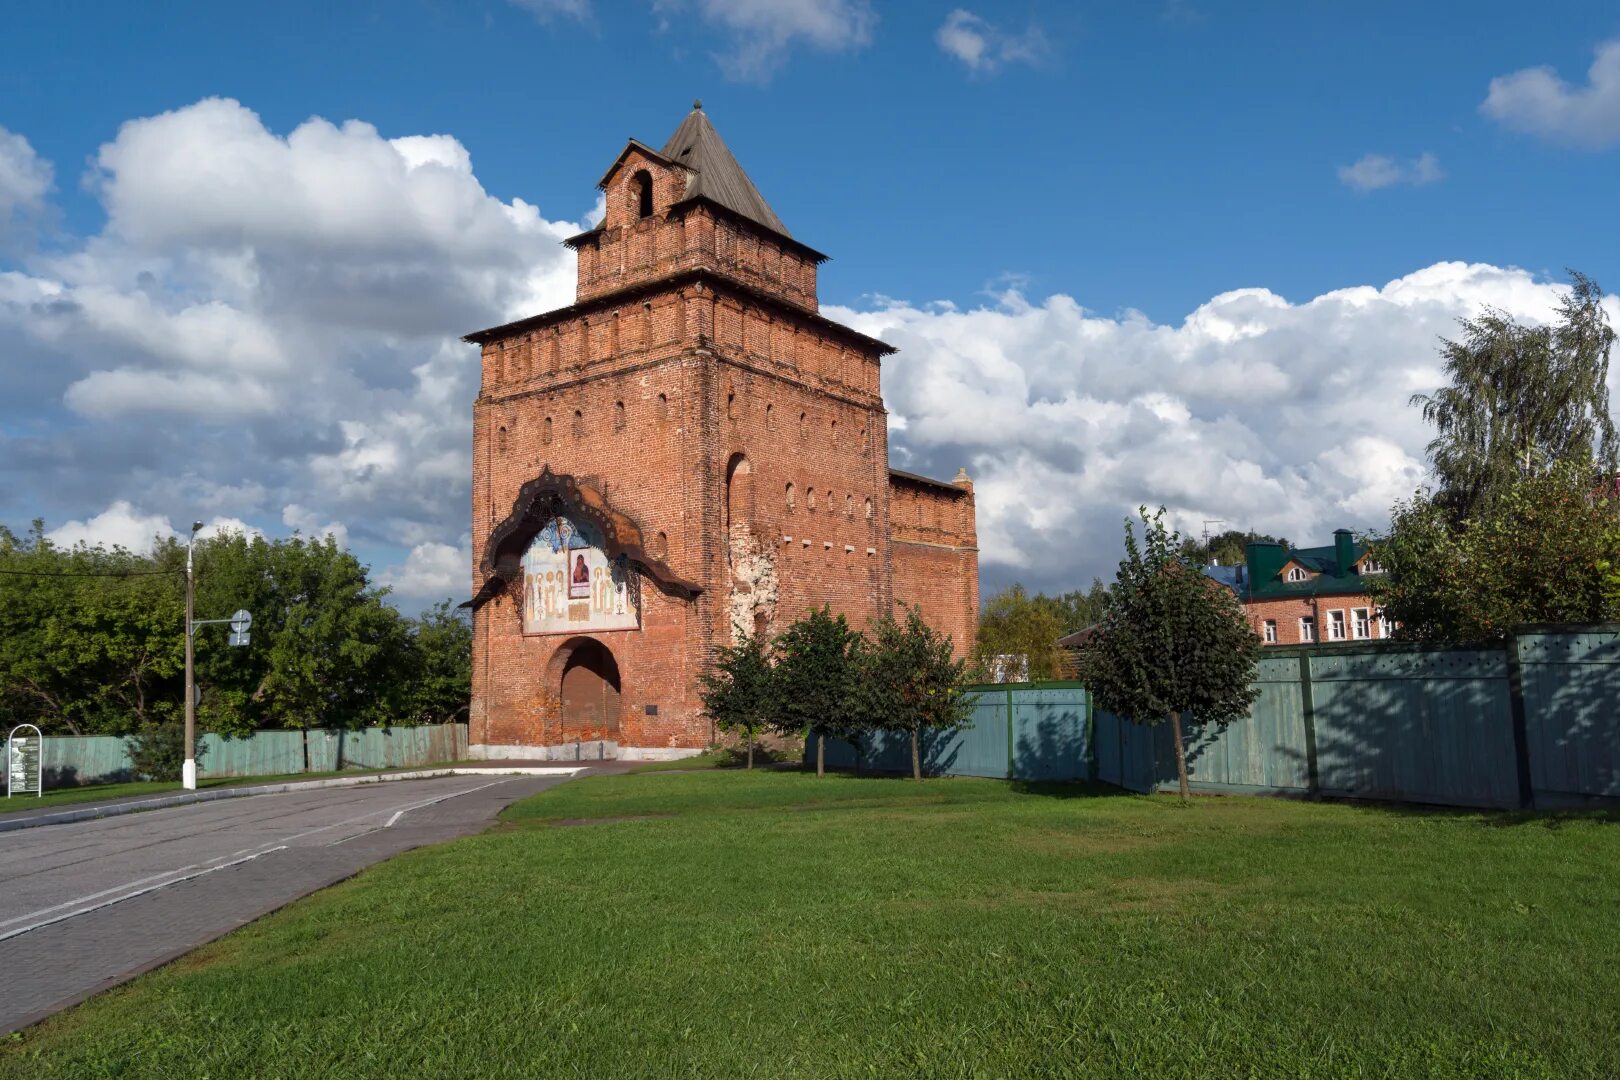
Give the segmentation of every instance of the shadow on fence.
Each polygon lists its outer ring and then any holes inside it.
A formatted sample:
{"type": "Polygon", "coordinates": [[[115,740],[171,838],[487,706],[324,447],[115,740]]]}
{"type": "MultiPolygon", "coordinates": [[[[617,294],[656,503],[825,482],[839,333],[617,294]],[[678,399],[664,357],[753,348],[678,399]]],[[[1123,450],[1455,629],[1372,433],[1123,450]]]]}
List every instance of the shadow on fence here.
{"type": "MultiPolygon", "coordinates": [[[[1256,667],[1257,697],[1247,716],[1223,727],[1184,719],[1190,784],[1195,791],[1343,798],[1458,807],[1516,809],[1602,806],[1620,799],[1620,624],[1521,627],[1500,646],[1434,647],[1383,641],[1297,647],[1268,647],[1256,667]]],[[[976,686],[970,720],[963,728],[925,739],[925,772],[1010,779],[1035,794],[1048,782],[1095,780],[1141,793],[1175,787],[1176,777],[1170,725],[1141,726],[1095,709],[1078,682],[976,686]]],[[[828,767],[894,773],[911,771],[906,740],[881,735],[863,748],[828,739],[828,767]]],[[[1064,796],[1077,792],[1073,784],[1060,784],[1064,796]]]]}

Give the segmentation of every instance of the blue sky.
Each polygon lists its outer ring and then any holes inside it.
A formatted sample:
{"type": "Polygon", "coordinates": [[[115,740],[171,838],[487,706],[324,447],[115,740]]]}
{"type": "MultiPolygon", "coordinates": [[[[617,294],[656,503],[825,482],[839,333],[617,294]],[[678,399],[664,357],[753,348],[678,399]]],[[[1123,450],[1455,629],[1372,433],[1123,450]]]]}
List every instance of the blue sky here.
{"type": "Polygon", "coordinates": [[[696,96],[794,235],[832,255],[821,286],[829,311],[902,346],[886,380],[899,465],[979,475],[987,583],[1082,584],[1116,559],[1119,517],[1139,502],[1166,503],[1184,526],[1211,516],[1315,541],[1338,524],[1372,529],[1420,478],[1424,433],[1403,403],[1434,380],[1433,337],[1486,302],[1540,318],[1566,265],[1620,285],[1609,207],[1620,175],[1620,59],[1587,73],[1620,24],[1614,4],[1354,5],[880,3],[875,0],[529,0],[523,3],[164,5],[161,18],[129,5],[32,6],[11,14],[0,42],[0,127],[11,139],[12,169],[0,162],[0,320],[0,521],[80,522],[80,536],[112,536],[202,512],[274,533],[333,524],[409,598],[457,586],[467,492],[453,480],[465,455],[473,363],[453,338],[484,320],[567,299],[568,268],[547,227],[581,223],[594,207],[594,182],[628,136],[661,143],[696,96]],[[310,230],[380,180],[378,153],[410,156],[411,136],[445,136],[429,154],[463,185],[451,203],[392,171],[405,214],[486,214],[466,244],[421,228],[310,230]],[[375,127],[313,148],[293,137],[313,117],[375,127]],[[220,352],[179,356],[153,338],[207,324],[220,352]],[[502,237],[497,217],[522,204],[536,216],[502,237]],[[174,390],[190,407],[155,402],[154,386],[174,390]],[[436,500],[410,489],[424,475],[441,487],[436,500]],[[296,177],[306,203],[277,203],[296,177]],[[390,304],[409,331],[389,332],[390,304]]]}

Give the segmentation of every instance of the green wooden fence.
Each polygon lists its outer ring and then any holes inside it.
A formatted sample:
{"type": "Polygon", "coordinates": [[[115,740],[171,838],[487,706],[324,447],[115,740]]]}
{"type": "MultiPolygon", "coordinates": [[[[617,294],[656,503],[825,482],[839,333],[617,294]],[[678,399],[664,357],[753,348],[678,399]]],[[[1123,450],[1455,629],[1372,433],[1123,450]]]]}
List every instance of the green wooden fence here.
{"type": "MultiPolygon", "coordinates": [[[[297,774],[307,770],[311,772],[339,771],[343,769],[410,767],[466,758],[467,724],[376,728],[349,731],[314,729],[307,731],[260,731],[235,739],[207,733],[199,737],[204,748],[198,774],[203,778],[297,774]]],[[[46,789],[132,780],[127,738],[107,736],[67,737],[47,736],[44,740],[43,764],[46,789]]]]}
{"type": "MultiPolygon", "coordinates": [[[[1247,717],[1224,727],[1186,721],[1190,782],[1195,791],[1358,798],[1495,808],[1572,806],[1620,798],[1620,625],[1523,627],[1500,646],[1477,648],[1418,646],[1386,641],[1266,649],[1256,668],[1257,698],[1247,717]]],[[[932,773],[1027,779],[1095,779],[1140,792],[1175,788],[1176,778],[1169,726],[1139,726],[1093,708],[1079,682],[976,687],[972,718],[959,732],[931,734],[923,741],[924,766],[932,773]]],[[[882,734],[863,747],[829,739],[826,760],[831,767],[907,773],[911,765],[906,738],[882,734]]]]}
{"type": "MultiPolygon", "coordinates": [[[[985,685],[971,688],[972,708],[968,724],[950,732],[926,732],[919,743],[923,769],[930,775],[962,775],[1031,780],[1089,779],[1092,767],[1088,696],[1079,682],[1053,682],[985,685]]],[[[879,733],[859,746],[837,739],[826,740],[826,761],[828,767],[883,772],[910,773],[910,739],[902,733],[879,733]]],[[[807,760],[814,760],[814,737],[806,743],[807,760]]]]}
{"type": "MultiPolygon", "coordinates": [[[[1186,726],[1190,778],[1193,790],[1330,796],[1497,808],[1567,806],[1620,797],[1620,625],[1525,627],[1500,646],[1477,648],[1417,646],[1391,642],[1268,648],[1257,668],[1259,696],[1247,717],[1223,728],[1190,722],[1186,726]]],[[[1099,778],[1139,792],[1175,786],[1175,768],[1169,728],[1136,726],[1098,710],[1094,732],[1099,778]]]]}

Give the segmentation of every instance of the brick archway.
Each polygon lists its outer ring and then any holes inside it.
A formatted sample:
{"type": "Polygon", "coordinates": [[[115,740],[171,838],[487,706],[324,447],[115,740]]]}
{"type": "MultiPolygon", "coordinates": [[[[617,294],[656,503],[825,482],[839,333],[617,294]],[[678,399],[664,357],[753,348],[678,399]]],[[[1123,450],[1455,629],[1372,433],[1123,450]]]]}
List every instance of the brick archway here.
{"type": "Polygon", "coordinates": [[[570,638],[560,646],[548,666],[548,681],[557,695],[561,737],[564,743],[617,742],[620,736],[622,704],[622,681],[616,657],[607,646],[593,638],[570,638]]]}

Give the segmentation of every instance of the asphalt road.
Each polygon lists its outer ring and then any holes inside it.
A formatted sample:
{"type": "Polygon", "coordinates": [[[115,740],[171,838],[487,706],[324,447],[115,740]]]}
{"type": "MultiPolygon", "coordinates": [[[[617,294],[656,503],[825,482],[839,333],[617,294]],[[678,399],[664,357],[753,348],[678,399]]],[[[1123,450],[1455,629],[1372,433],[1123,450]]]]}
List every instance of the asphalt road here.
{"type": "Polygon", "coordinates": [[[0,1034],[19,1028],[173,958],[290,901],[356,873],[365,866],[411,848],[481,831],[504,805],[569,779],[558,776],[469,776],[380,783],[232,799],[0,834],[0,1034]]]}

